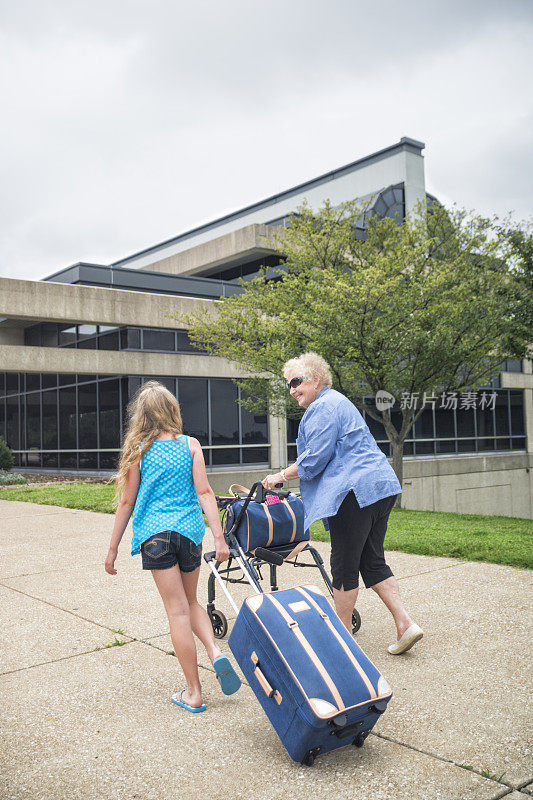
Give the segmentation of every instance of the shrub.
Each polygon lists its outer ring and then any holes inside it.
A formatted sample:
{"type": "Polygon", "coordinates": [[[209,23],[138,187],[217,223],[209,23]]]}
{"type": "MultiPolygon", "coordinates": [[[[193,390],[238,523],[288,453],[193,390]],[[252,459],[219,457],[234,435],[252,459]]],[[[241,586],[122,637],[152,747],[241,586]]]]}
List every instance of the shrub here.
{"type": "Polygon", "coordinates": [[[18,484],[27,484],[28,480],[22,475],[17,473],[13,473],[0,470],[0,486],[4,486],[18,484]]]}
{"type": "Polygon", "coordinates": [[[14,461],[12,453],[10,449],[7,445],[2,437],[0,435],[0,470],[9,471],[13,467],[14,461]]]}

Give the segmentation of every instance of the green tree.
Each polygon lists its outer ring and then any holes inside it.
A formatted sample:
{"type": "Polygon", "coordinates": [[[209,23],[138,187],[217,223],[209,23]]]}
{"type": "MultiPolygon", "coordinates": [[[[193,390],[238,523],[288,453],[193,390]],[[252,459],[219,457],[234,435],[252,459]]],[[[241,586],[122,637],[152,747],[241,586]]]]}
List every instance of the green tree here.
{"type": "Polygon", "coordinates": [[[257,279],[244,285],[244,294],[219,301],[214,314],[205,309],[187,318],[193,342],[239,365],[252,376],[239,382],[256,399],[245,403],[256,411],[267,402],[272,413],[296,413],[280,374],[286,360],[310,349],[321,354],[330,364],[336,388],[374,419],[382,423],[391,444],[395,473],[403,481],[403,443],[424,407],[424,395],[475,388],[493,375],[505,357],[523,355],[526,347],[524,332],[515,322],[516,309],[509,304],[510,294],[515,291],[515,276],[501,250],[507,240],[493,221],[458,210],[447,211],[436,203],[399,224],[388,218],[370,217],[364,241],[359,234],[362,209],[352,202],[335,208],[328,202],[315,214],[305,205],[299,208],[287,229],[279,231],[273,243],[286,261],[274,280],[257,279]],[[379,411],[372,399],[382,389],[399,400],[404,393],[420,397],[418,406],[379,411]]]}

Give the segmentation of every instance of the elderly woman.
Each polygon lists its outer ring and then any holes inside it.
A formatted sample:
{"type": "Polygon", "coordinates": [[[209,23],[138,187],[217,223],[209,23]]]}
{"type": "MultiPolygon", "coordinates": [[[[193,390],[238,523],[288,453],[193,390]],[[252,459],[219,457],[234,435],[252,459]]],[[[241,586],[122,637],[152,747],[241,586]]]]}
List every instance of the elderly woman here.
{"type": "Polygon", "coordinates": [[[397,630],[397,641],[387,648],[394,656],[409,650],[424,634],[408,614],[401,599],[398,583],[384,557],[384,539],[390,513],[401,487],[395,474],[356,407],[342,394],[331,388],[332,380],[328,364],[317,353],[309,352],[286,362],[283,373],[292,396],[305,411],[299,426],[296,462],[263,480],[265,488],[272,488],[279,483],[299,478],[307,529],[317,519],[328,519],[331,542],[331,569],[336,611],[346,628],[351,632],[352,616],[358,593],[358,577],[360,572],[366,587],[374,590],[392,614],[397,630]]]}

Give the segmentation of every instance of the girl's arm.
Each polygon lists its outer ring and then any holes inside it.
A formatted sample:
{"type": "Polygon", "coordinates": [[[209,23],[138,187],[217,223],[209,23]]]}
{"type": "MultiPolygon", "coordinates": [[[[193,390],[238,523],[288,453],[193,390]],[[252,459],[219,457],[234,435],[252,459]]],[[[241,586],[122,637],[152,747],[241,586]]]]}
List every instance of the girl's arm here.
{"type": "Polygon", "coordinates": [[[193,463],[192,472],[195,489],[200,505],[205,514],[214,539],[216,554],[216,560],[220,562],[225,561],[229,559],[229,549],[225,541],[221,525],[216,501],[214,493],[208,481],[203,454],[200,443],[197,439],[190,437],[190,447],[193,458],[193,463]]]}
{"type": "Polygon", "coordinates": [[[134,508],[138,492],[140,481],[140,474],[139,465],[130,468],[126,480],[125,488],[117,509],[108,553],[105,562],[105,571],[112,575],[118,574],[114,564],[117,557],[119,545],[134,508]]]}

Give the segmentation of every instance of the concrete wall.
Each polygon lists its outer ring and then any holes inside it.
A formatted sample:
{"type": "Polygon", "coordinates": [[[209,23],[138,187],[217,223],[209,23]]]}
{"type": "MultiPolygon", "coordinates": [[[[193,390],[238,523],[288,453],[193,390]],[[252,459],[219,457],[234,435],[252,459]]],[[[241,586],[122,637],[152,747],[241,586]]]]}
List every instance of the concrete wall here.
{"type": "Polygon", "coordinates": [[[50,321],[80,323],[93,323],[165,328],[186,328],[185,316],[202,307],[214,309],[218,301],[196,299],[172,295],[155,294],[96,287],[48,282],[0,278],[0,317],[28,321],[50,321]]]}
{"type": "Polygon", "coordinates": [[[268,246],[268,241],[272,234],[272,230],[268,226],[255,224],[247,226],[199,245],[171,255],[141,268],[143,270],[183,275],[193,275],[199,272],[206,276],[208,270],[213,270],[224,265],[229,266],[233,263],[248,261],[267,255],[272,255],[278,253],[275,249],[268,246]]]}
{"type": "Polygon", "coordinates": [[[209,356],[162,353],[118,351],[101,351],[81,349],[0,345],[0,370],[9,372],[60,373],[70,373],[112,375],[135,375],[217,377],[243,377],[245,373],[223,359],[209,356]]]}

